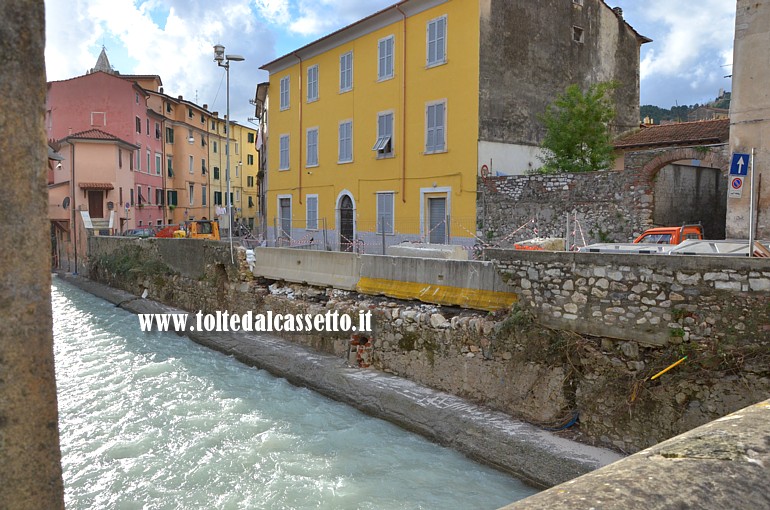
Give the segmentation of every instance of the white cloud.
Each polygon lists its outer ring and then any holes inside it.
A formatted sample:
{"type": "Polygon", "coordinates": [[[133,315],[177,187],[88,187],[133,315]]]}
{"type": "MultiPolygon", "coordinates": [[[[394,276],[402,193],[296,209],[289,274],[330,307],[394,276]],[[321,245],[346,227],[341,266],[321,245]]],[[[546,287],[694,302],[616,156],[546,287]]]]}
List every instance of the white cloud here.
{"type": "Polygon", "coordinates": [[[290,23],[291,19],[289,12],[289,0],[255,0],[255,4],[258,10],[269,22],[281,25],[286,25],[290,23]]]}

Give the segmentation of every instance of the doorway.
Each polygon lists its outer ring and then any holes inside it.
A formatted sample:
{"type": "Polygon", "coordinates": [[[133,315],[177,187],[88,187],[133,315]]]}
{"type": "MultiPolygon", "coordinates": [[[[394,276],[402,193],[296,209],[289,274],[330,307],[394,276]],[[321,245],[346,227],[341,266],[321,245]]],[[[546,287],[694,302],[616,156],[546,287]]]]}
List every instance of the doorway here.
{"type": "Polygon", "coordinates": [[[92,218],[104,218],[103,191],[99,190],[88,190],[88,206],[89,216],[92,218]]]}
{"type": "Polygon", "coordinates": [[[429,196],[428,201],[429,221],[428,225],[429,239],[429,243],[434,244],[446,244],[447,237],[446,236],[447,231],[446,212],[446,197],[441,197],[433,198],[429,196]]]}
{"type": "Polygon", "coordinates": [[[340,200],[339,204],[340,224],[340,245],[339,247],[340,251],[349,252],[353,252],[354,242],[354,211],[352,199],[349,195],[344,195],[340,200]]]}

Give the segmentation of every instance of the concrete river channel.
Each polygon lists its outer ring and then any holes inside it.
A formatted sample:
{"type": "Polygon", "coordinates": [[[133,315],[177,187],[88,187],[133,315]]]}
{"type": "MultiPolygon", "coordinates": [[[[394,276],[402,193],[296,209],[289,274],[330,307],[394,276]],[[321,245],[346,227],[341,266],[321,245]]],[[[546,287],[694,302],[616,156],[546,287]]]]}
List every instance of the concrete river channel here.
{"type": "Polygon", "coordinates": [[[519,481],[387,423],[206,348],[174,333],[140,333],[137,316],[56,279],[52,291],[55,354],[66,505],[68,509],[118,508],[123,509],[308,509],[495,509],[537,492],[519,481]]]}

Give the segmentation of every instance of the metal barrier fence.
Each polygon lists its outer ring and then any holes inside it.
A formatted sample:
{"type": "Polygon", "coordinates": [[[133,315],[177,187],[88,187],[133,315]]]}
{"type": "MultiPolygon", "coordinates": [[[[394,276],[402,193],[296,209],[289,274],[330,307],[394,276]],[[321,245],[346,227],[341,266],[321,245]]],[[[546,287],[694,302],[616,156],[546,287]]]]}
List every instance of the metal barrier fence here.
{"type": "Polygon", "coordinates": [[[447,216],[444,220],[435,221],[431,224],[416,218],[397,219],[393,226],[383,218],[379,221],[364,221],[340,222],[336,228],[329,228],[327,218],[320,218],[309,225],[306,220],[293,220],[274,218],[268,228],[265,245],[272,247],[287,247],[301,249],[352,252],[364,254],[385,254],[389,246],[405,243],[436,244],[461,246],[473,254],[474,246],[478,249],[482,243],[477,234],[475,218],[452,218],[447,216]]]}

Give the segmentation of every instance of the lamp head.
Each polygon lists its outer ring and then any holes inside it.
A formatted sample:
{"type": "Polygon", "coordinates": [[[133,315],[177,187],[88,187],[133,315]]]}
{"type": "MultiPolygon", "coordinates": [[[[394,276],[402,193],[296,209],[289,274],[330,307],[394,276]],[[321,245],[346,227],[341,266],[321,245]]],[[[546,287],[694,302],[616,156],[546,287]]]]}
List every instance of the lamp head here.
{"type": "Polygon", "coordinates": [[[61,162],[58,162],[56,165],[56,169],[59,170],[63,169],[62,168],[62,166],[61,162]]]}
{"type": "Polygon", "coordinates": [[[243,56],[235,54],[229,54],[225,56],[228,61],[244,61],[245,59],[243,56]]]}
{"type": "Polygon", "coordinates": [[[214,60],[219,63],[221,64],[222,63],[224,59],[224,54],[225,48],[222,44],[218,44],[214,46],[215,57],[214,60]]]}

